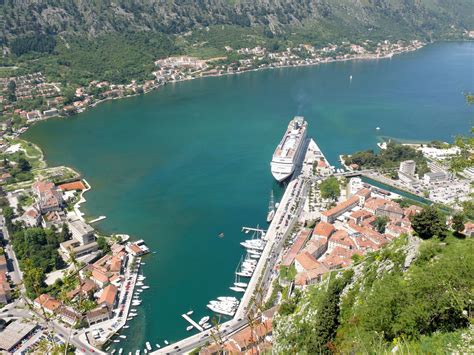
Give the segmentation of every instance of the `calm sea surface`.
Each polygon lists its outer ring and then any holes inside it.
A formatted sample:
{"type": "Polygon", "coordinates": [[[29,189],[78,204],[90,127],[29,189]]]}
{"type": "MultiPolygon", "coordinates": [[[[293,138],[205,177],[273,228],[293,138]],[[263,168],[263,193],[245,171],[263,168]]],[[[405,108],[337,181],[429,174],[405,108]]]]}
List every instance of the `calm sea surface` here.
{"type": "Polygon", "coordinates": [[[106,215],[107,219],[96,226],[107,233],[126,233],[146,241],[150,248],[158,253],[145,257],[143,271],[150,289],[143,292],[143,303],[120,345],[126,352],[144,348],[145,341],[162,344],[165,339],[171,342],[186,336],[186,323],[179,315],[192,309],[197,320],[208,313],[205,307],[209,300],[233,293],[228,288],[234,281],[234,270],[242,254],[240,243],[246,236],[240,232],[242,226],[264,225],[270,192],[273,188],[278,197],[282,189],[273,182],[269,167],[271,156],[289,121],[295,115],[303,115],[309,122],[309,136],[314,137],[332,164],[337,164],[338,155],[375,147],[378,137],[385,136],[409,140],[452,140],[454,136],[467,132],[473,124],[473,109],[466,106],[462,92],[474,91],[474,43],[440,43],[390,59],[333,63],[310,67],[269,70],[216,78],[209,78],[168,85],[148,95],[106,103],[69,119],[55,119],[35,125],[24,137],[42,146],[50,165],[69,165],[80,171],[93,188],[86,196],[85,212],[93,216],[106,215]],[[220,232],[226,233],[223,239],[217,237],[220,232]]]}

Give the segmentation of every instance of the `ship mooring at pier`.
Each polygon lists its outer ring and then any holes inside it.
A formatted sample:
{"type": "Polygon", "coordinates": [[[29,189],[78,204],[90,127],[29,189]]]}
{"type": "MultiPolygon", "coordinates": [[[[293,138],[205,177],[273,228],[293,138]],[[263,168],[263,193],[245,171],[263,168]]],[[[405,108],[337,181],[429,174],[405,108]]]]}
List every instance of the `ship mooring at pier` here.
{"type": "MultiPolygon", "coordinates": [[[[275,176],[278,181],[288,180],[284,194],[275,208],[273,217],[267,229],[256,227],[243,227],[242,232],[253,237],[241,243],[245,250],[245,254],[236,269],[236,281],[231,289],[237,293],[236,287],[244,290],[242,298],[238,300],[236,296],[219,296],[207,306],[216,313],[233,318],[209,329],[200,332],[166,347],[156,350],[156,353],[183,352],[190,351],[212,340],[216,332],[220,332],[222,336],[227,337],[246,326],[252,317],[257,317],[259,305],[264,302],[270,295],[272,290],[271,285],[275,275],[274,268],[277,261],[282,254],[285,242],[290,235],[294,225],[308,212],[305,206],[308,193],[308,184],[315,179],[321,179],[334,173],[335,169],[330,164],[314,140],[306,137],[306,131],[307,123],[303,117],[295,117],[290,123],[282,142],[287,139],[292,127],[304,131],[298,133],[296,151],[298,158],[291,161],[291,171],[285,180],[275,176]],[[324,167],[324,169],[314,169],[315,164],[324,167]]],[[[274,168],[272,161],[272,174],[274,168]]]]}

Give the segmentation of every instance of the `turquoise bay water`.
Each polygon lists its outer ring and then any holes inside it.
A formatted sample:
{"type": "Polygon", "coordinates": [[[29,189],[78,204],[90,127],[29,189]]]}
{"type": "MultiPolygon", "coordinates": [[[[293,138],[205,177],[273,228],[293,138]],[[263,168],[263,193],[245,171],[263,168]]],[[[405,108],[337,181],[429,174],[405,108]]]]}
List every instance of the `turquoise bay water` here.
{"type": "Polygon", "coordinates": [[[50,165],[69,165],[81,172],[94,189],[86,195],[85,212],[93,216],[106,215],[107,219],[97,225],[102,231],[126,233],[146,241],[156,253],[145,258],[144,274],[150,289],[142,293],[144,301],[126,334],[128,340],[118,345],[128,351],[143,348],[145,341],[163,344],[163,340],[175,341],[187,335],[185,322],[179,315],[193,308],[195,320],[207,314],[205,306],[210,299],[232,293],[228,288],[234,281],[233,273],[242,253],[239,243],[246,235],[239,233],[242,226],[264,224],[270,190],[281,193],[281,189],[273,182],[269,169],[271,155],[289,120],[295,115],[304,115],[309,122],[309,135],[315,138],[331,162],[337,164],[337,155],[375,147],[378,135],[413,140],[452,140],[455,135],[466,133],[473,123],[472,109],[465,104],[462,92],[474,90],[474,43],[441,43],[391,59],[334,63],[310,67],[271,70],[171,84],[148,95],[106,103],[73,118],[52,120],[33,126],[24,137],[42,146],[50,165]],[[216,236],[221,232],[225,233],[223,240],[216,236]]]}

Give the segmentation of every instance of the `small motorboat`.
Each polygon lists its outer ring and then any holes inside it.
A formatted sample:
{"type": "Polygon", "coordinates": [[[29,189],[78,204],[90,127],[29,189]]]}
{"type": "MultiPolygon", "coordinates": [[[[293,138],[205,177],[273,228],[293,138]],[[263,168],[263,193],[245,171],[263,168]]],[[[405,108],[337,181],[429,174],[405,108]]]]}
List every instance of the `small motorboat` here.
{"type": "Polygon", "coordinates": [[[201,319],[198,323],[200,325],[202,325],[209,321],[210,317],[208,316],[206,316],[202,318],[201,319]]]}
{"type": "Polygon", "coordinates": [[[191,311],[189,311],[186,313],[188,316],[193,314],[193,313],[192,309],[191,311]]]}
{"type": "Polygon", "coordinates": [[[190,326],[187,326],[186,330],[189,331],[190,331],[194,328],[191,324],[190,326]]]}
{"type": "Polygon", "coordinates": [[[237,292],[245,292],[245,289],[240,287],[233,286],[229,288],[232,289],[230,290],[237,292]]]}
{"type": "Polygon", "coordinates": [[[223,238],[224,236],[224,232],[222,232],[218,234],[219,239],[220,238],[223,238]]]}

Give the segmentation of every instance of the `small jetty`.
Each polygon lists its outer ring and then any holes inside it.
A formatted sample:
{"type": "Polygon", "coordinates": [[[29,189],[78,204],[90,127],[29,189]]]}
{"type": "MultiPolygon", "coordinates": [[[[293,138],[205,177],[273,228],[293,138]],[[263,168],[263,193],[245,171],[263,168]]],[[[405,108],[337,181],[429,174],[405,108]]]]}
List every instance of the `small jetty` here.
{"type": "Polygon", "coordinates": [[[106,216],[99,216],[99,217],[94,219],[89,222],[90,224],[98,222],[102,220],[106,219],[106,216]]]}
{"type": "Polygon", "coordinates": [[[188,316],[187,314],[182,314],[182,317],[187,321],[194,327],[200,331],[202,331],[205,329],[202,327],[188,316]]]}

